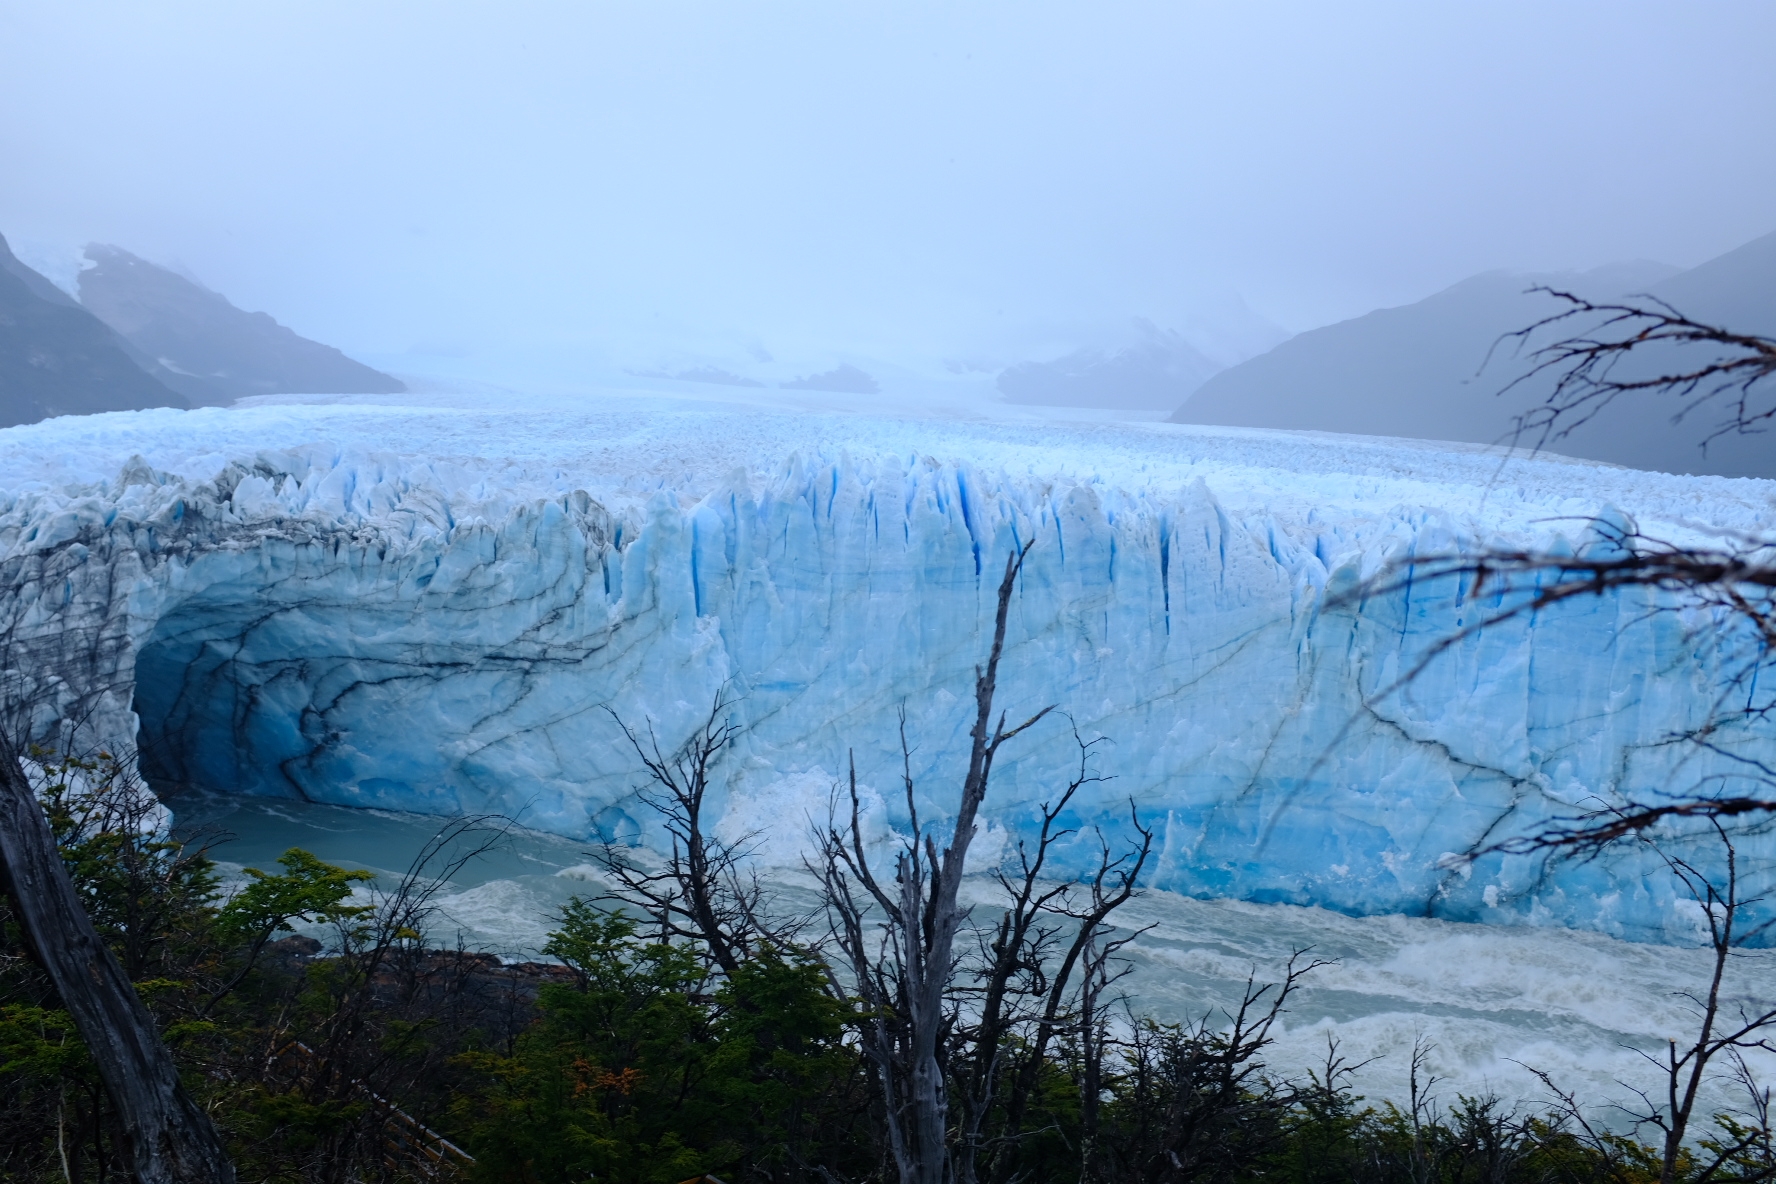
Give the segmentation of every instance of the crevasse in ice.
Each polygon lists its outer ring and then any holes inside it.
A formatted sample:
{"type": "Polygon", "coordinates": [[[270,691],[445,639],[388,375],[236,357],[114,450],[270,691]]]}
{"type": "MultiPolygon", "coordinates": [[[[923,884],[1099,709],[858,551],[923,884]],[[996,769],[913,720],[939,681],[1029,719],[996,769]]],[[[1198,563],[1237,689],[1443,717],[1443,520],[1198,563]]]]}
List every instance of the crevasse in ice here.
{"type": "MultiPolygon", "coordinates": [[[[855,758],[878,836],[905,824],[899,729],[903,709],[920,812],[941,818],[954,796],[971,721],[972,668],[984,655],[998,577],[1011,550],[1034,542],[1013,608],[998,702],[1014,719],[1052,703],[1061,711],[1007,749],[993,789],[975,863],[1006,857],[1076,768],[1084,739],[1095,775],[1074,800],[1064,860],[1084,867],[1139,820],[1158,834],[1151,883],[1186,893],[1503,922],[1572,924],[1633,937],[1686,937],[1697,916],[1643,853],[1551,869],[1531,858],[1490,856],[1469,867],[1452,856],[1619,790],[1670,791],[1729,770],[1730,758],[1671,741],[1714,715],[1742,654],[1696,613],[1658,612],[1645,594],[1589,598],[1481,630],[1388,694],[1429,645],[1499,602],[1452,586],[1407,586],[1394,595],[1328,608],[1327,589],[1350,588],[1392,556],[1472,545],[1474,522],[1431,506],[1393,505],[1366,514],[1229,504],[1205,478],[1121,484],[908,452],[814,449],[703,479],[615,493],[566,469],[518,482],[492,461],[445,462],[315,443],[187,456],[184,475],[156,468],[146,450],[89,482],[22,481],[0,495],[0,577],[8,685],[36,737],[137,744],[153,784],[433,813],[500,812],[554,833],[649,839],[654,822],[634,797],[640,767],[615,718],[676,744],[723,694],[742,732],[716,802],[725,834],[748,834],[762,859],[793,865],[848,761],[855,758]]],[[[1768,755],[1758,738],[1725,733],[1738,754],[1768,755]]],[[[1589,546],[1582,522],[1555,531],[1589,546]]]]}

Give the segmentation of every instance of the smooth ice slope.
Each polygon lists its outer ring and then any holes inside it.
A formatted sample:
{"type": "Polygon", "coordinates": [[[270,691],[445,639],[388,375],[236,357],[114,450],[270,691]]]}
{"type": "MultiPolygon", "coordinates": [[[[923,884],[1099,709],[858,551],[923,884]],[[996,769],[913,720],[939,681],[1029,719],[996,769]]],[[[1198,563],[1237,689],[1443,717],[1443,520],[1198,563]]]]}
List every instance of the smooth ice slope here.
{"type": "MultiPolygon", "coordinates": [[[[444,813],[497,810],[567,836],[646,830],[632,795],[638,767],[605,709],[676,741],[725,687],[746,730],[723,804],[729,832],[760,831],[764,857],[792,863],[848,752],[886,798],[877,825],[896,822],[896,710],[905,705],[925,811],[941,813],[954,791],[969,685],[1005,554],[1034,539],[1000,691],[1013,713],[1057,702],[1086,738],[1107,736],[1077,821],[1116,833],[1132,803],[1164,843],[1154,883],[1189,893],[1462,918],[1573,923],[1627,936],[1688,937],[1695,918],[1644,865],[1620,862],[1565,869],[1547,882],[1524,860],[1450,871],[1447,855],[1623,784],[1643,789],[1707,775],[1706,761],[1666,738],[1705,719],[1733,659],[1699,623],[1624,595],[1487,630],[1381,704],[1362,705],[1467,613],[1450,589],[1419,589],[1355,610],[1326,611],[1324,589],[1353,582],[1399,549],[1444,550],[1480,533],[1585,540],[1580,515],[1627,512],[1654,529],[1763,528],[1776,490],[1770,483],[1663,477],[1550,458],[1531,462],[1415,443],[1160,425],[948,424],[615,399],[486,410],[386,403],[141,413],[50,422],[0,433],[0,595],[9,625],[8,673],[43,737],[78,720],[88,741],[140,740],[144,768],[158,784],[444,813]]],[[[981,853],[1005,851],[1075,760],[1073,731],[1059,718],[1002,768],[981,853]]]]}

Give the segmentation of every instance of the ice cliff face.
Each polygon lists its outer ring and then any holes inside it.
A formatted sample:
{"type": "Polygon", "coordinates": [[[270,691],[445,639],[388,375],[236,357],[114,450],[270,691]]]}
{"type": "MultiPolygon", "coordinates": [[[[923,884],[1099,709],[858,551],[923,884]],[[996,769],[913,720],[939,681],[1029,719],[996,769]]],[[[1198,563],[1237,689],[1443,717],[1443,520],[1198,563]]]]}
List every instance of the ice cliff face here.
{"type": "MultiPolygon", "coordinates": [[[[1161,836],[1153,883],[1188,893],[1319,904],[1346,911],[1575,924],[1631,936],[1684,936],[1695,918],[1634,859],[1560,869],[1496,857],[1462,873],[1445,856],[1614,788],[1690,784],[1714,766],[1670,735],[1707,719],[1734,658],[1711,631],[1632,596],[1587,600],[1481,632],[1400,692],[1364,704],[1477,607],[1452,588],[1416,588],[1353,608],[1327,610],[1325,589],[1353,583],[1399,549],[1459,546],[1473,524],[1433,507],[1381,503],[1372,511],[1231,504],[1205,479],[1107,482],[885,450],[796,458],[639,491],[558,468],[520,478],[493,462],[425,460],[314,443],[186,456],[184,476],[135,457],[101,480],[20,482],[0,495],[0,607],[10,701],[28,706],[33,735],[138,745],[154,784],[437,813],[497,811],[561,834],[646,834],[634,755],[621,744],[610,711],[675,743],[725,688],[746,731],[721,801],[727,833],[759,832],[762,856],[790,864],[852,749],[863,781],[880,789],[879,827],[899,818],[897,710],[904,706],[925,810],[940,813],[955,794],[973,664],[980,659],[1005,555],[1035,541],[1013,612],[1000,701],[1013,714],[1055,702],[1085,738],[1106,737],[1076,812],[1075,860],[1096,852],[1095,824],[1114,838],[1132,809],[1161,836]]],[[[1073,730],[1058,718],[1001,767],[981,852],[1005,852],[1077,760],[1073,730]]],[[[135,427],[90,455],[155,442],[135,427]]]]}

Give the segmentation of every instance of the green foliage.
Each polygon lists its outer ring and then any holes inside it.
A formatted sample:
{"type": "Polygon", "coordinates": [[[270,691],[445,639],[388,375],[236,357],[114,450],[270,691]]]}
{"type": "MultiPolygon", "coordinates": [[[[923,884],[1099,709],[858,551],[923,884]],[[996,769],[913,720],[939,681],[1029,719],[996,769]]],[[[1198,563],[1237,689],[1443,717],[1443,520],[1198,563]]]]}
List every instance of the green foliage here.
{"type": "Polygon", "coordinates": [[[1359,1107],[1365,1099],[1349,1090],[1337,1088],[1337,1083],[1314,1080],[1282,1117],[1280,1146],[1268,1157],[1267,1167],[1272,1178],[1292,1184],[1330,1184],[1359,1179],[1367,1157],[1364,1152],[1370,1130],[1376,1125],[1377,1115],[1373,1109],[1359,1107]]]}
{"type": "MultiPolygon", "coordinates": [[[[298,921],[347,929],[364,924],[372,908],[350,902],[354,891],[370,874],[334,867],[297,848],[285,853],[275,874],[248,868],[246,886],[227,896],[205,851],[170,836],[165,812],[121,761],[104,752],[92,759],[61,758],[35,751],[38,795],[82,904],[126,971],[186,1073],[186,1085],[230,1135],[243,1168],[258,1162],[272,1179],[290,1167],[289,1149],[317,1143],[323,1133],[362,1119],[368,1108],[358,1090],[316,1089],[267,1051],[298,1037],[316,1017],[304,1012],[302,977],[258,966],[268,941],[298,921]]],[[[47,979],[31,959],[9,908],[0,905],[0,1178],[24,1180],[73,1177],[96,1181],[125,1178],[121,1133],[81,1039],[47,979]]]]}
{"type": "Polygon", "coordinates": [[[816,1152],[856,1102],[854,1057],[843,1045],[845,1012],[828,993],[820,964],[796,951],[762,951],[729,981],[718,983],[695,947],[643,939],[632,919],[573,900],[546,949],[570,968],[571,980],[541,987],[537,1020],[509,1057],[471,1051],[457,1061],[479,1079],[479,1089],[456,1103],[455,1115],[478,1157],[476,1178],[491,1181],[579,1181],[593,1176],[626,1184],[666,1184],[705,1172],[791,1171],[816,1152]]]}
{"type": "Polygon", "coordinates": [[[204,932],[212,921],[219,888],[213,865],[201,849],[194,850],[164,834],[165,812],[132,776],[124,762],[105,752],[92,759],[51,759],[48,753],[37,752],[44,781],[38,793],[81,902],[133,981],[158,974],[173,979],[187,978],[205,945],[204,932]]]}
{"type": "Polygon", "coordinates": [[[21,1004],[0,1005],[0,1076],[26,1083],[54,1083],[83,1072],[88,1064],[86,1051],[66,1011],[21,1004]]]}
{"type": "Polygon", "coordinates": [[[281,1150],[302,1152],[324,1147],[328,1141],[364,1117],[371,1105],[365,1100],[345,1101],[327,1096],[314,1101],[299,1090],[293,1089],[282,1092],[268,1092],[252,1099],[237,1118],[237,1128],[257,1141],[275,1143],[281,1150]]]}
{"type": "MultiPolygon", "coordinates": [[[[165,834],[157,805],[116,760],[46,761],[43,800],[78,891],[158,1021],[194,1095],[221,1127],[244,1180],[301,1184],[412,1179],[419,1169],[389,1149],[412,1146],[421,1123],[446,1133],[476,1157],[470,1176],[494,1184],[673,1184],[708,1172],[730,1181],[886,1181],[879,1104],[855,1037],[866,1016],[837,990],[815,951],[760,945],[724,975],[700,942],[660,940],[630,917],[576,899],[565,906],[545,951],[561,965],[525,969],[523,981],[475,955],[426,949],[416,894],[363,892],[371,878],[294,849],[226,896],[205,853],[165,834]],[[299,958],[271,941],[297,924],[326,927],[334,940],[325,957],[299,958]]],[[[1013,1117],[1002,1104],[979,1184],[1567,1184],[1649,1184],[1659,1178],[1659,1153],[1630,1137],[1579,1131],[1550,1113],[1517,1114],[1488,1099],[1461,1098],[1448,1111],[1366,1104],[1335,1070],[1301,1083],[1270,1078],[1224,1031],[1137,1021],[1089,1078],[1077,1031],[1058,1037],[1039,1061],[1015,1034],[1006,1037],[1005,1063],[1034,1066],[1027,1109],[1013,1117]],[[1091,1079],[1102,1087],[1092,1107],[1081,1094],[1091,1079]]],[[[0,1180],[119,1184],[127,1178],[117,1124],[76,1031],[0,906],[0,1180]]],[[[1679,1166],[1683,1183],[1772,1179],[1776,1152],[1763,1125],[1724,1115],[1679,1166]]]]}
{"type": "Polygon", "coordinates": [[[217,940],[226,945],[258,946],[279,931],[289,931],[291,921],[325,924],[360,921],[372,911],[370,906],[348,904],[356,884],[374,880],[372,872],[344,869],[325,863],[302,849],[291,848],[277,860],[286,872],[273,875],[251,867],[243,870],[251,882],[232,895],[216,914],[214,930],[217,940]]]}

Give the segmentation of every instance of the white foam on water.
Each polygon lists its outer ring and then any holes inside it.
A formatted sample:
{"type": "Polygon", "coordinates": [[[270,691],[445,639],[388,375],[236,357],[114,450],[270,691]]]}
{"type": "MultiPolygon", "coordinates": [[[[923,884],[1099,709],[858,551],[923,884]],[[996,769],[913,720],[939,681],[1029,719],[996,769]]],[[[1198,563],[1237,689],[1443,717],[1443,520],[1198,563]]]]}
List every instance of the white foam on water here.
{"type": "Polygon", "coordinates": [[[557,922],[560,899],[556,894],[519,880],[495,879],[452,893],[441,893],[434,901],[440,913],[433,927],[448,932],[454,929],[469,948],[501,947],[502,952],[521,955],[541,950],[557,922]]]}
{"type": "MultiPolygon", "coordinates": [[[[1584,1099],[1628,1101],[1628,1087],[1657,1084],[1644,1053],[1661,1051],[1667,1039],[1694,1039],[1694,1009],[1683,996],[1704,991],[1711,962],[1705,950],[1629,943],[1601,935],[1557,929],[1508,928],[1398,916],[1355,918],[1315,908],[1187,899],[1166,893],[1149,893],[1128,906],[1118,920],[1129,926],[1154,926],[1130,951],[1136,969],[1128,981],[1142,1008],[1162,1017],[1190,1016],[1234,1003],[1249,972],[1261,983],[1279,978],[1292,952],[1333,960],[1307,978],[1271,1060],[1281,1070],[1299,1073],[1323,1061],[1327,1035],[1337,1038],[1347,1061],[1374,1060],[1356,1079],[1364,1093],[1396,1099],[1406,1094],[1411,1048],[1419,1040],[1434,1046],[1428,1064],[1446,1100],[1495,1092],[1509,1099],[1544,1098],[1548,1092],[1532,1071],[1539,1068],[1584,1099]]],[[[1776,953],[1750,950],[1734,960],[1725,984],[1734,999],[1767,995],[1776,953]]],[[[1710,1105],[1726,1104],[1733,1091],[1724,1087],[1711,1091],[1710,1105]]],[[[1776,1069],[1776,1058],[1761,1055],[1756,1063],[1768,1078],[1776,1069]]]]}
{"type": "MultiPolygon", "coordinates": [[[[1606,1103],[1630,1101],[1628,1086],[1653,1087],[1657,1075],[1642,1054],[1694,1032],[1692,1013],[1682,995],[1703,988],[1709,966],[1705,951],[1625,942],[1597,934],[1546,928],[1506,928],[1400,916],[1351,917],[1317,908],[1189,899],[1167,892],[1146,892],[1117,915],[1122,927],[1151,928],[1128,949],[1132,972],[1123,982],[1133,1013],[1180,1023],[1236,1005],[1249,975],[1261,984],[1279,979],[1292,953],[1328,960],[1296,995],[1267,1062],[1278,1075],[1301,1075],[1323,1064],[1329,1035],[1349,1062],[1369,1061],[1353,1082],[1371,1100],[1404,1098],[1414,1042],[1431,1045],[1427,1066],[1442,1102],[1491,1093],[1532,1103],[1548,1094],[1531,1069],[1540,1069],[1612,1118],[1606,1103]]],[[[557,909],[570,897],[598,898],[608,885],[582,845],[532,832],[519,832],[438,894],[432,940],[520,959],[538,958],[557,909]]],[[[266,868],[289,846],[301,846],[328,860],[398,876],[439,822],[427,817],[276,801],[206,799],[210,821],[236,834],[219,866],[232,881],[244,865],[266,868]]],[[[1757,951],[1735,958],[1727,983],[1729,996],[1755,994],[1776,977],[1776,952],[1757,951]]],[[[814,904],[812,879],[785,865],[770,872],[769,885],[786,909],[807,910],[814,904]]],[[[987,918],[995,888],[982,876],[968,882],[968,897],[987,918]]],[[[783,806],[806,801],[813,782],[785,784],[783,806]]],[[[1707,1109],[1733,1102],[1733,1091],[1718,1084],[1705,1099],[1707,1109]]],[[[199,802],[175,803],[183,823],[199,820],[199,802]]],[[[1776,1057],[1757,1062],[1767,1079],[1776,1076],[1776,1057]]]]}

